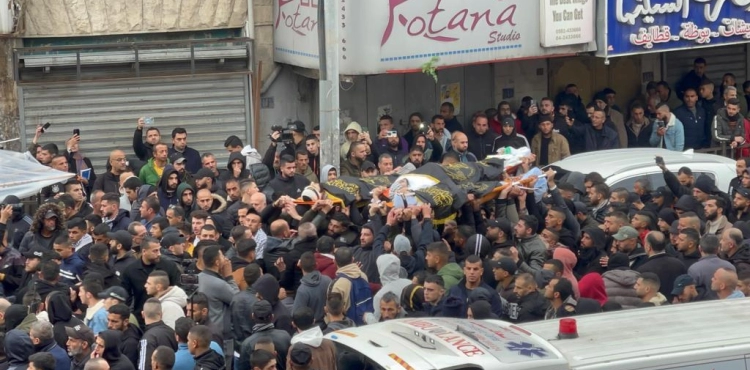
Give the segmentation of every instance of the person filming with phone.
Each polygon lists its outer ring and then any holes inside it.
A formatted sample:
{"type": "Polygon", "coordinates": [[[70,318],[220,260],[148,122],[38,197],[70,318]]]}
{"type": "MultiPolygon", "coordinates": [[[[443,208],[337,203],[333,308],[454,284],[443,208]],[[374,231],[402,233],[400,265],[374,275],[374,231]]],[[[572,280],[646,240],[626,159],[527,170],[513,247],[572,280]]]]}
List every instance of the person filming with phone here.
{"type": "Polygon", "coordinates": [[[650,145],[674,151],[683,151],[684,147],[684,138],[685,136],[683,124],[671,111],[667,104],[663,103],[656,106],[656,112],[657,120],[655,125],[653,125],[653,129],[650,140],[650,145]]]}
{"type": "Polygon", "coordinates": [[[72,137],[66,141],[66,150],[65,154],[68,164],[68,172],[76,174],[76,181],[82,184],[86,194],[91,194],[94,182],[96,181],[96,176],[93,165],[89,158],[80,152],[79,147],[81,136],[79,129],[74,129],[72,137]]]}

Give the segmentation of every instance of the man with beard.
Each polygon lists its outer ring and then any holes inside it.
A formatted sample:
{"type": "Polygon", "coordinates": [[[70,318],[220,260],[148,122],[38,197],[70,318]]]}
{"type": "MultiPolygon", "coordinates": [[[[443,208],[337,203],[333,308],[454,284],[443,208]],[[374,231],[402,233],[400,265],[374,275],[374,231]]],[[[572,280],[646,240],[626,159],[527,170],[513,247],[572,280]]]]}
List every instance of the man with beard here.
{"type": "Polygon", "coordinates": [[[153,147],[160,142],[160,132],[158,128],[152,126],[146,129],[146,141],[143,140],[143,130],[146,123],[144,118],[139,118],[136,129],[133,136],[133,148],[136,155],[141,161],[145,161],[152,157],[153,147]]]}
{"type": "Polygon", "coordinates": [[[421,167],[424,163],[425,159],[425,155],[423,149],[416,145],[411,148],[409,152],[408,159],[409,163],[411,163],[417,168],[421,167]]]}
{"type": "Polygon", "coordinates": [[[69,218],[82,218],[88,215],[93,213],[93,208],[91,204],[86,201],[86,195],[84,194],[83,187],[80,182],[70,181],[65,184],[64,188],[66,194],[70,195],[73,199],[75,203],[74,209],[75,213],[69,218]]]}
{"type": "MultiPolygon", "coordinates": [[[[2,282],[0,293],[6,296],[12,295],[19,286],[20,279],[22,278],[24,269],[24,260],[19,252],[14,248],[0,244],[0,282],[2,282]]],[[[2,217],[0,212],[0,221],[2,221],[2,217]]]]}
{"type": "Polygon", "coordinates": [[[172,146],[169,150],[169,154],[178,153],[182,154],[186,159],[186,168],[191,173],[196,173],[201,167],[201,160],[200,153],[196,150],[187,146],[187,133],[185,129],[180,127],[178,127],[172,130],[172,146]]]}
{"type": "MultiPolygon", "coordinates": [[[[133,304],[133,311],[137,313],[141,311],[146,300],[148,298],[145,287],[146,282],[150,273],[158,269],[163,270],[169,275],[170,285],[175,285],[179,282],[180,273],[175,263],[166,259],[161,259],[161,255],[160,251],[161,247],[159,241],[150,237],[145,237],[141,244],[141,258],[130,265],[121,276],[123,288],[130,294],[133,304]]],[[[140,324],[143,324],[143,318],[139,317],[140,324]]]]}
{"type": "Polygon", "coordinates": [[[639,234],[635,229],[630,226],[621,226],[615,235],[613,235],[614,243],[618,251],[628,255],[631,269],[636,270],[648,261],[648,256],[639,242],[639,234]]]}
{"type": "Polygon", "coordinates": [[[594,106],[591,118],[591,124],[585,124],[575,125],[573,120],[568,121],[569,131],[573,137],[577,137],[582,139],[584,143],[585,152],[591,152],[599,150],[616,149],[620,147],[620,141],[617,131],[608,125],[605,124],[607,119],[606,114],[602,109],[594,106]]]}
{"type": "Polygon", "coordinates": [[[226,197],[226,195],[222,189],[222,186],[219,185],[212,170],[208,168],[203,168],[194,175],[195,181],[196,190],[207,189],[213,193],[221,196],[226,197]]]}
{"type": "Polygon", "coordinates": [[[474,116],[471,130],[467,130],[467,135],[469,142],[468,151],[474,154],[478,160],[483,160],[488,155],[494,154],[493,151],[493,147],[497,134],[489,129],[488,118],[484,113],[479,113],[474,116]]]}
{"type": "Polygon", "coordinates": [[[361,167],[367,156],[367,151],[366,144],[358,141],[351,143],[346,160],[341,162],[341,176],[361,177],[361,167]]]}
{"type": "Polygon", "coordinates": [[[700,249],[699,251],[700,236],[697,230],[690,228],[686,228],[679,231],[677,238],[676,248],[679,253],[678,257],[687,268],[689,268],[701,258],[700,249]]]}
{"type": "MultiPolygon", "coordinates": [[[[280,159],[280,176],[276,176],[267,186],[266,195],[269,195],[274,202],[282,196],[288,196],[295,199],[300,197],[303,189],[310,184],[310,181],[304,177],[296,173],[296,163],[293,157],[284,154],[280,159]]],[[[351,147],[356,147],[353,143],[351,147]]]]}
{"type": "Polygon", "coordinates": [[[536,157],[538,166],[545,166],[550,163],[554,163],[571,155],[569,147],[568,140],[562,135],[553,131],[553,122],[548,118],[542,118],[538,125],[539,131],[532,139],[531,144],[531,151],[536,157]]]}
{"type": "Polygon", "coordinates": [[[97,177],[93,187],[92,191],[102,190],[106,193],[112,193],[119,194],[119,175],[127,169],[127,160],[125,154],[122,150],[115,150],[110,153],[109,160],[109,171],[102,175],[97,177]]]}
{"type": "Polygon", "coordinates": [[[126,230],[130,224],[129,212],[120,208],[120,196],[116,193],[107,193],[102,197],[101,204],[102,222],[110,226],[111,231],[126,230]]]}
{"type": "Polygon", "coordinates": [[[72,327],[65,327],[65,331],[68,337],[67,343],[67,353],[71,358],[71,370],[83,370],[87,361],[91,358],[92,346],[95,341],[95,334],[85,325],[77,325],[72,327]]]}
{"type": "Polygon", "coordinates": [[[733,213],[728,216],[730,222],[745,221],[745,222],[750,221],[750,189],[741,187],[737,189],[733,199],[733,213]]]}
{"type": "Polygon", "coordinates": [[[205,152],[201,158],[202,168],[205,168],[211,170],[214,179],[224,178],[227,171],[226,169],[220,169],[217,167],[217,163],[214,155],[209,152],[205,152]]]}
{"type": "Polygon", "coordinates": [[[295,153],[296,174],[302,176],[312,183],[318,183],[318,178],[309,166],[309,155],[306,149],[298,149],[295,153]]]}
{"type": "Polygon", "coordinates": [[[738,99],[732,98],[725,102],[725,107],[718,110],[712,124],[714,140],[724,143],[734,148],[745,143],[745,139],[744,118],[740,112],[740,103],[738,99]]]}
{"type": "Polygon", "coordinates": [[[451,150],[446,153],[453,153],[457,155],[461,163],[473,162],[477,162],[477,157],[472,153],[468,151],[468,138],[463,132],[459,131],[452,134],[451,143],[451,150]]]}
{"type": "Polygon", "coordinates": [[[591,215],[598,223],[603,223],[608,206],[609,206],[610,190],[606,184],[601,183],[593,186],[587,189],[589,197],[590,205],[592,206],[591,215]]]}
{"type": "Polygon", "coordinates": [[[743,275],[750,272],[750,245],[743,242],[743,236],[741,230],[734,228],[729,228],[722,233],[720,243],[720,251],[719,255],[724,259],[731,263],[735,268],[737,273],[743,275]]]}
{"type": "Polygon", "coordinates": [[[725,215],[723,215],[726,204],[723,198],[715,196],[709,196],[709,198],[703,203],[706,217],[706,225],[705,229],[707,234],[720,235],[724,230],[729,228],[730,225],[725,215]]]}
{"type": "Polygon", "coordinates": [[[104,244],[94,244],[92,247],[85,266],[85,271],[82,277],[84,281],[90,274],[95,273],[100,275],[103,280],[103,289],[107,289],[114,286],[119,286],[121,283],[116,271],[108,264],[109,252],[109,247],[104,244]]]}
{"type": "Polygon", "coordinates": [[[650,143],[650,139],[653,128],[653,123],[645,114],[645,109],[641,103],[637,102],[630,107],[630,119],[625,124],[629,148],[646,147],[651,147],[650,143]]]}
{"type": "Polygon", "coordinates": [[[138,363],[139,353],[139,345],[143,332],[138,326],[131,312],[129,307],[124,304],[120,303],[108,308],[108,320],[107,329],[122,332],[119,348],[120,352],[132,362],[138,363]]]}
{"type": "Polygon", "coordinates": [[[178,172],[179,178],[181,183],[187,183],[194,187],[195,185],[195,181],[192,174],[186,170],[186,160],[184,156],[180,153],[176,152],[169,156],[169,162],[178,172]]]}
{"type": "Polygon", "coordinates": [[[179,200],[176,195],[178,186],[180,185],[179,173],[173,167],[168,165],[163,171],[161,179],[158,184],[157,197],[159,200],[161,209],[168,209],[170,205],[177,204],[179,200]]]}
{"type": "Polygon", "coordinates": [[[164,143],[157,143],[154,147],[153,155],[141,169],[138,177],[146,184],[156,186],[161,177],[165,168],[168,163],[168,159],[167,155],[168,151],[168,146],[164,143]]]}
{"type": "Polygon", "coordinates": [[[122,278],[127,267],[137,260],[131,251],[132,245],[132,237],[128,231],[124,230],[114,232],[109,232],[107,233],[109,249],[113,257],[111,263],[115,271],[116,275],[122,278]]]}
{"type": "Polygon", "coordinates": [[[24,236],[18,248],[19,252],[23,253],[35,248],[39,248],[45,250],[52,250],[52,246],[55,238],[65,233],[64,217],[60,208],[55,203],[48,203],[39,207],[35,215],[29,231],[24,236]]]}
{"type": "Polygon", "coordinates": [[[486,221],[487,228],[486,237],[492,243],[490,251],[491,256],[498,249],[505,249],[514,245],[512,231],[512,227],[509,221],[505,218],[499,218],[494,220],[490,219],[486,221]]]}
{"type": "Polygon", "coordinates": [[[749,163],[747,158],[738,158],[735,164],[736,173],[737,177],[733,178],[730,182],[728,193],[730,197],[734,197],[737,188],[741,187],[749,187],[742,183],[750,181],[750,174],[746,170],[749,163]],[[745,179],[745,181],[742,180],[745,179]]]}

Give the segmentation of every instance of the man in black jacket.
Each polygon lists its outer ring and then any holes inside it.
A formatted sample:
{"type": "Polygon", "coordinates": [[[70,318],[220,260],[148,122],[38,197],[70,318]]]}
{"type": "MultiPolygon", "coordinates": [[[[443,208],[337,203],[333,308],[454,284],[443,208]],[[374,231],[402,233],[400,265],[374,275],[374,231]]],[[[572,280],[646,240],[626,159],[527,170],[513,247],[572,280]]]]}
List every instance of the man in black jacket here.
{"type": "Polygon", "coordinates": [[[140,360],[138,366],[138,370],[152,370],[150,359],[154,350],[158,347],[163,345],[171,348],[175,352],[178,347],[174,330],[165,324],[162,320],[162,311],[161,302],[156,298],[149,298],[144,304],[142,313],[145,325],[144,332],[141,342],[140,355],[140,360]]]}
{"type": "Polygon", "coordinates": [[[190,329],[188,336],[188,350],[195,357],[196,364],[194,369],[199,370],[221,370],[225,368],[225,362],[224,357],[219,354],[210,347],[212,335],[211,330],[207,326],[197,325],[190,329]]]}
{"type": "MultiPolygon", "coordinates": [[[[298,261],[304,252],[316,252],[317,234],[316,227],[311,223],[305,222],[298,227],[298,236],[291,242],[292,248],[283,258],[283,262],[286,268],[282,274],[279,283],[282,288],[286,289],[288,294],[291,292],[295,292],[300,285],[303,274],[301,269],[298,265],[298,261]]],[[[276,220],[271,225],[272,230],[276,227],[289,227],[284,220],[276,220]]]]}
{"type": "Polygon", "coordinates": [[[274,201],[285,195],[295,199],[299,198],[304,188],[310,184],[309,180],[303,176],[296,173],[296,162],[292,156],[286,155],[282,155],[280,159],[280,167],[279,169],[280,175],[270,181],[264,192],[274,201]]]}
{"type": "Polygon", "coordinates": [[[648,255],[648,260],[636,270],[642,274],[649,272],[656,274],[661,282],[659,290],[667,299],[671,303],[674,297],[672,293],[675,281],[678,276],[688,273],[684,263],[677,258],[670,256],[665,253],[666,245],[666,238],[660,231],[652,231],[646,235],[645,240],[644,249],[648,255]]]}
{"type": "Polygon", "coordinates": [[[139,120],[133,136],[133,149],[136,156],[142,161],[146,161],[152,157],[153,146],[157,143],[159,143],[161,138],[159,129],[153,126],[146,128],[146,141],[143,140],[143,132],[146,123],[144,118],[140,118],[139,120]]]}
{"type": "Polygon", "coordinates": [[[106,360],[110,367],[110,370],[135,370],[135,366],[127,357],[123,356],[119,349],[119,344],[122,335],[121,332],[113,330],[106,330],[99,333],[96,339],[95,355],[106,360]]]}
{"type": "Polygon", "coordinates": [[[519,297],[518,303],[511,303],[507,313],[507,317],[510,321],[520,323],[540,320],[544,319],[545,314],[548,304],[547,300],[544,297],[538,290],[536,281],[532,275],[528,273],[521,273],[516,278],[514,291],[519,297]]]}
{"type": "MultiPolygon", "coordinates": [[[[149,274],[155,270],[163,270],[168,274],[170,282],[170,286],[175,285],[179,282],[180,274],[178,267],[174,262],[161,258],[160,247],[159,241],[150,237],[146,237],[141,243],[141,258],[131,263],[121,276],[122,284],[123,288],[130,294],[131,299],[128,303],[133,302],[133,312],[139,313],[143,307],[144,303],[148,297],[145,288],[145,284],[149,274]]],[[[139,315],[138,319],[141,324],[145,323],[139,315]]]]}

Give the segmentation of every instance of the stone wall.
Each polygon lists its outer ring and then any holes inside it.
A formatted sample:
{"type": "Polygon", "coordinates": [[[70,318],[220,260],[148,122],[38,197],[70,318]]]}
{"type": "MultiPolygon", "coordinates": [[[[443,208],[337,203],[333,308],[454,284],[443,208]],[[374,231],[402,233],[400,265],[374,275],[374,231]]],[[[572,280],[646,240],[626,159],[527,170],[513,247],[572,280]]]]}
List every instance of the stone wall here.
{"type": "Polygon", "coordinates": [[[264,82],[274,68],[273,51],[273,0],[253,0],[253,17],[255,37],[254,44],[255,65],[262,61],[263,65],[263,69],[261,77],[264,82]]]}
{"type": "Polygon", "coordinates": [[[226,28],[242,28],[247,20],[247,10],[248,0],[24,0],[22,3],[23,23],[18,33],[26,37],[84,36],[204,30],[226,28]]]}

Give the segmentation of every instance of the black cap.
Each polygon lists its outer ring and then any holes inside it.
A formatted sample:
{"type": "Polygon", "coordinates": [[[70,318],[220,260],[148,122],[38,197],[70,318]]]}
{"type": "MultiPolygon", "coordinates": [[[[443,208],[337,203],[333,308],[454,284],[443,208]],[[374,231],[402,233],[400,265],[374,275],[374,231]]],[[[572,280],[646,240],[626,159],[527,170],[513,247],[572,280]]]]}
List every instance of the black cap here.
{"type": "Polygon", "coordinates": [[[666,186],[662,186],[657,188],[653,193],[652,191],[652,197],[654,198],[663,197],[669,195],[673,194],[672,193],[666,186]]]}
{"type": "Polygon", "coordinates": [[[252,307],[252,313],[256,319],[266,319],[270,317],[273,313],[273,309],[271,305],[267,300],[261,300],[254,303],[252,307]]]}
{"type": "Polygon", "coordinates": [[[125,250],[129,250],[132,246],[132,237],[128,231],[122,230],[113,232],[109,232],[105,235],[111,240],[115,240],[123,246],[125,250]]]}
{"type": "Polygon", "coordinates": [[[170,164],[171,163],[177,163],[181,161],[185,161],[186,160],[183,154],[178,152],[173,152],[169,157],[170,164]]]}
{"type": "Polygon", "coordinates": [[[301,343],[296,343],[292,348],[290,354],[290,360],[293,365],[301,366],[305,366],[309,365],[312,361],[312,352],[308,345],[301,343]]]}
{"type": "Polygon", "coordinates": [[[512,236],[512,227],[511,223],[507,219],[503,218],[499,219],[489,219],[485,222],[487,222],[487,227],[492,227],[501,229],[508,237],[512,236]]]}
{"type": "Polygon", "coordinates": [[[65,331],[68,337],[73,339],[82,340],[86,341],[90,345],[94,343],[95,337],[93,331],[87,326],[83,324],[79,324],[72,327],[65,327],[65,331]]]}
{"type": "Polygon", "coordinates": [[[44,217],[45,221],[47,219],[53,218],[57,218],[58,217],[57,212],[56,214],[53,210],[49,210],[45,213],[44,217]]]}
{"type": "Polygon", "coordinates": [[[290,129],[297,132],[305,132],[306,130],[305,124],[301,121],[297,120],[298,121],[295,121],[291,124],[289,126],[290,129]]]}
{"type": "Polygon", "coordinates": [[[177,244],[183,243],[185,242],[185,238],[179,235],[179,233],[171,232],[170,233],[163,235],[163,237],[160,243],[162,248],[168,248],[177,244]]]}
{"type": "Polygon", "coordinates": [[[202,168],[194,175],[194,179],[199,180],[199,179],[208,178],[214,178],[214,172],[210,169],[206,168],[202,168]]]}
{"type": "Polygon", "coordinates": [[[511,275],[515,274],[517,270],[517,264],[509,257],[502,257],[497,261],[491,261],[490,264],[492,268],[498,268],[503,270],[507,272],[511,275]]]}
{"type": "Polygon", "coordinates": [[[741,187],[734,188],[736,189],[736,193],[747,199],[750,199],[750,189],[745,188],[740,186],[741,187]]]}
{"type": "Polygon", "coordinates": [[[377,169],[376,165],[372,162],[368,161],[364,161],[361,167],[361,170],[364,171],[372,170],[377,169]]]}
{"type": "Polygon", "coordinates": [[[97,297],[100,299],[113,298],[118,300],[122,302],[126,302],[129,296],[127,292],[123,287],[119,286],[113,286],[99,293],[97,297]]]}
{"type": "Polygon", "coordinates": [[[514,119],[510,116],[504,116],[501,121],[501,126],[514,126],[515,128],[515,123],[514,119]]]}
{"type": "Polygon", "coordinates": [[[59,254],[52,250],[48,250],[37,246],[23,253],[23,256],[27,258],[38,258],[44,260],[57,259],[61,258],[59,254]]]}

